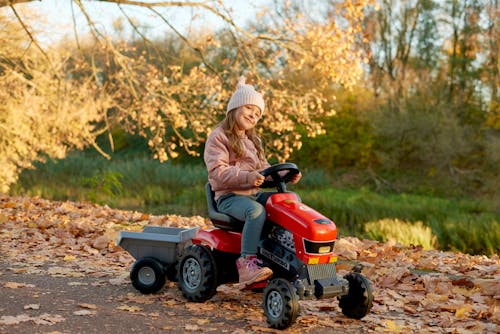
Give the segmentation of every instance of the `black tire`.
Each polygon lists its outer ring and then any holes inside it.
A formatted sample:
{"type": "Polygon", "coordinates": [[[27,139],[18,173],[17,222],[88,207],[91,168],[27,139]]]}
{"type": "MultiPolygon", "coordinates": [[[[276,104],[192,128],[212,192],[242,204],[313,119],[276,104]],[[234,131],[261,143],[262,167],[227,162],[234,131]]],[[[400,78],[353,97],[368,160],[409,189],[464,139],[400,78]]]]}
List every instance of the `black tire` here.
{"type": "Polygon", "coordinates": [[[210,250],[204,246],[200,245],[191,245],[184,249],[183,253],[179,262],[178,273],[177,275],[179,288],[186,299],[196,302],[203,302],[215,295],[217,286],[217,270],[216,263],[210,250]]]}
{"type": "Polygon", "coordinates": [[[278,329],[284,329],[288,327],[293,323],[294,323],[299,313],[299,298],[294,288],[290,282],[281,278],[278,278],[271,280],[264,290],[263,297],[263,309],[270,327],[278,329]]]}
{"type": "Polygon", "coordinates": [[[149,294],[157,292],[162,289],[165,284],[166,280],[163,266],[159,261],[155,259],[150,257],[146,257],[139,260],[135,262],[131,270],[130,276],[133,286],[139,291],[144,294],[149,294]]]}
{"type": "Polygon", "coordinates": [[[349,282],[349,291],[347,295],[340,297],[339,305],[342,310],[343,314],[350,318],[360,319],[367,315],[372,307],[373,299],[373,292],[371,284],[369,280],[361,274],[356,272],[351,272],[343,277],[349,282]]]}
{"type": "Polygon", "coordinates": [[[175,263],[168,266],[165,271],[166,276],[169,281],[176,282],[178,281],[177,272],[177,268],[175,263]]]}

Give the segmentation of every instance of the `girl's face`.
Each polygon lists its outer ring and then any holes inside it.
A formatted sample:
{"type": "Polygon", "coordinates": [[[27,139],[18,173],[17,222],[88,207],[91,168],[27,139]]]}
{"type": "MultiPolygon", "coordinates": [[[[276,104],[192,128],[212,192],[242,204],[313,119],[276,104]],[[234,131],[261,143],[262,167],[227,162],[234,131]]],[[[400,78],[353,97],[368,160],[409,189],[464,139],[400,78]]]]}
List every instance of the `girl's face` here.
{"type": "Polygon", "coordinates": [[[239,130],[245,131],[254,128],[257,123],[261,117],[261,111],[257,106],[253,105],[245,105],[237,108],[235,115],[236,125],[239,130]]]}

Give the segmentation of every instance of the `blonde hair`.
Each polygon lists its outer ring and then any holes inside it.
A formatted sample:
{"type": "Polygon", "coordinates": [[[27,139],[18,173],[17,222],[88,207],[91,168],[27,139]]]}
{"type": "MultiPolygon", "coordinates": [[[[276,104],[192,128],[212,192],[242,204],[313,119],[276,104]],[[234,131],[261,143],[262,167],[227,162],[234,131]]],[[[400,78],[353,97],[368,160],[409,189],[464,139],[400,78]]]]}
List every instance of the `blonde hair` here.
{"type": "MultiPolygon", "coordinates": [[[[226,117],[220,124],[229,141],[230,148],[235,152],[238,159],[244,155],[244,149],[239,136],[236,131],[236,122],[235,113],[238,108],[234,108],[227,112],[226,117]]],[[[244,131],[247,136],[253,143],[257,151],[258,156],[261,161],[265,161],[265,154],[262,145],[262,141],[258,136],[254,128],[244,131]]]]}

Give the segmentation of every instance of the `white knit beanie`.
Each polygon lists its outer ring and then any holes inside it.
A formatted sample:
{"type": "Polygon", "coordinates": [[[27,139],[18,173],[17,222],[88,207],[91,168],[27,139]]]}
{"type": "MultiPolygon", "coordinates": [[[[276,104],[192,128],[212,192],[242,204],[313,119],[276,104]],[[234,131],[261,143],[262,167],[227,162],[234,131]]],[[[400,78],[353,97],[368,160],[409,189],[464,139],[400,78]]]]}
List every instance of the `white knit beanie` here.
{"type": "Polygon", "coordinates": [[[227,113],[231,110],[247,104],[254,105],[261,109],[261,114],[263,114],[265,106],[264,100],[261,93],[257,92],[252,85],[245,84],[245,77],[243,76],[239,78],[236,92],[232,96],[229,101],[227,108],[227,113]]]}

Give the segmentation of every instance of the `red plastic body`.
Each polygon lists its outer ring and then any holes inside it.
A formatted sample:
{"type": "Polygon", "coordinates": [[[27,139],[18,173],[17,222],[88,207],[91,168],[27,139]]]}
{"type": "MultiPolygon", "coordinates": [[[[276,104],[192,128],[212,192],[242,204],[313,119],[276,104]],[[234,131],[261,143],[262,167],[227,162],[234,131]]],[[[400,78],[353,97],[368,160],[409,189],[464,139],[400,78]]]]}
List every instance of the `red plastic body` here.
{"type": "Polygon", "coordinates": [[[195,236],[191,241],[195,244],[202,244],[214,249],[225,252],[239,254],[241,253],[241,233],[233,232],[217,228],[212,228],[205,230],[198,230],[195,236]]]}
{"type": "MultiPolygon", "coordinates": [[[[293,193],[277,193],[270,196],[266,204],[267,219],[281,226],[292,233],[293,235],[297,257],[306,263],[309,263],[310,259],[314,258],[315,263],[326,263],[331,262],[334,254],[330,252],[323,254],[310,254],[306,252],[305,244],[306,240],[312,242],[332,242],[336,240],[337,236],[337,229],[334,222],[318,212],[299,201],[297,195],[293,193]]],[[[206,230],[199,230],[193,239],[193,243],[201,243],[218,250],[231,253],[239,254],[241,247],[241,234],[236,232],[232,232],[216,228],[206,230]]]]}
{"type": "Polygon", "coordinates": [[[296,253],[297,257],[307,264],[311,258],[315,259],[315,264],[324,263],[331,261],[333,253],[329,252],[321,255],[307,253],[305,247],[306,240],[312,242],[334,242],[337,237],[337,229],[334,222],[318,212],[301,202],[294,193],[278,193],[271,196],[266,204],[266,210],[268,219],[278,224],[293,234],[296,253]]]}

